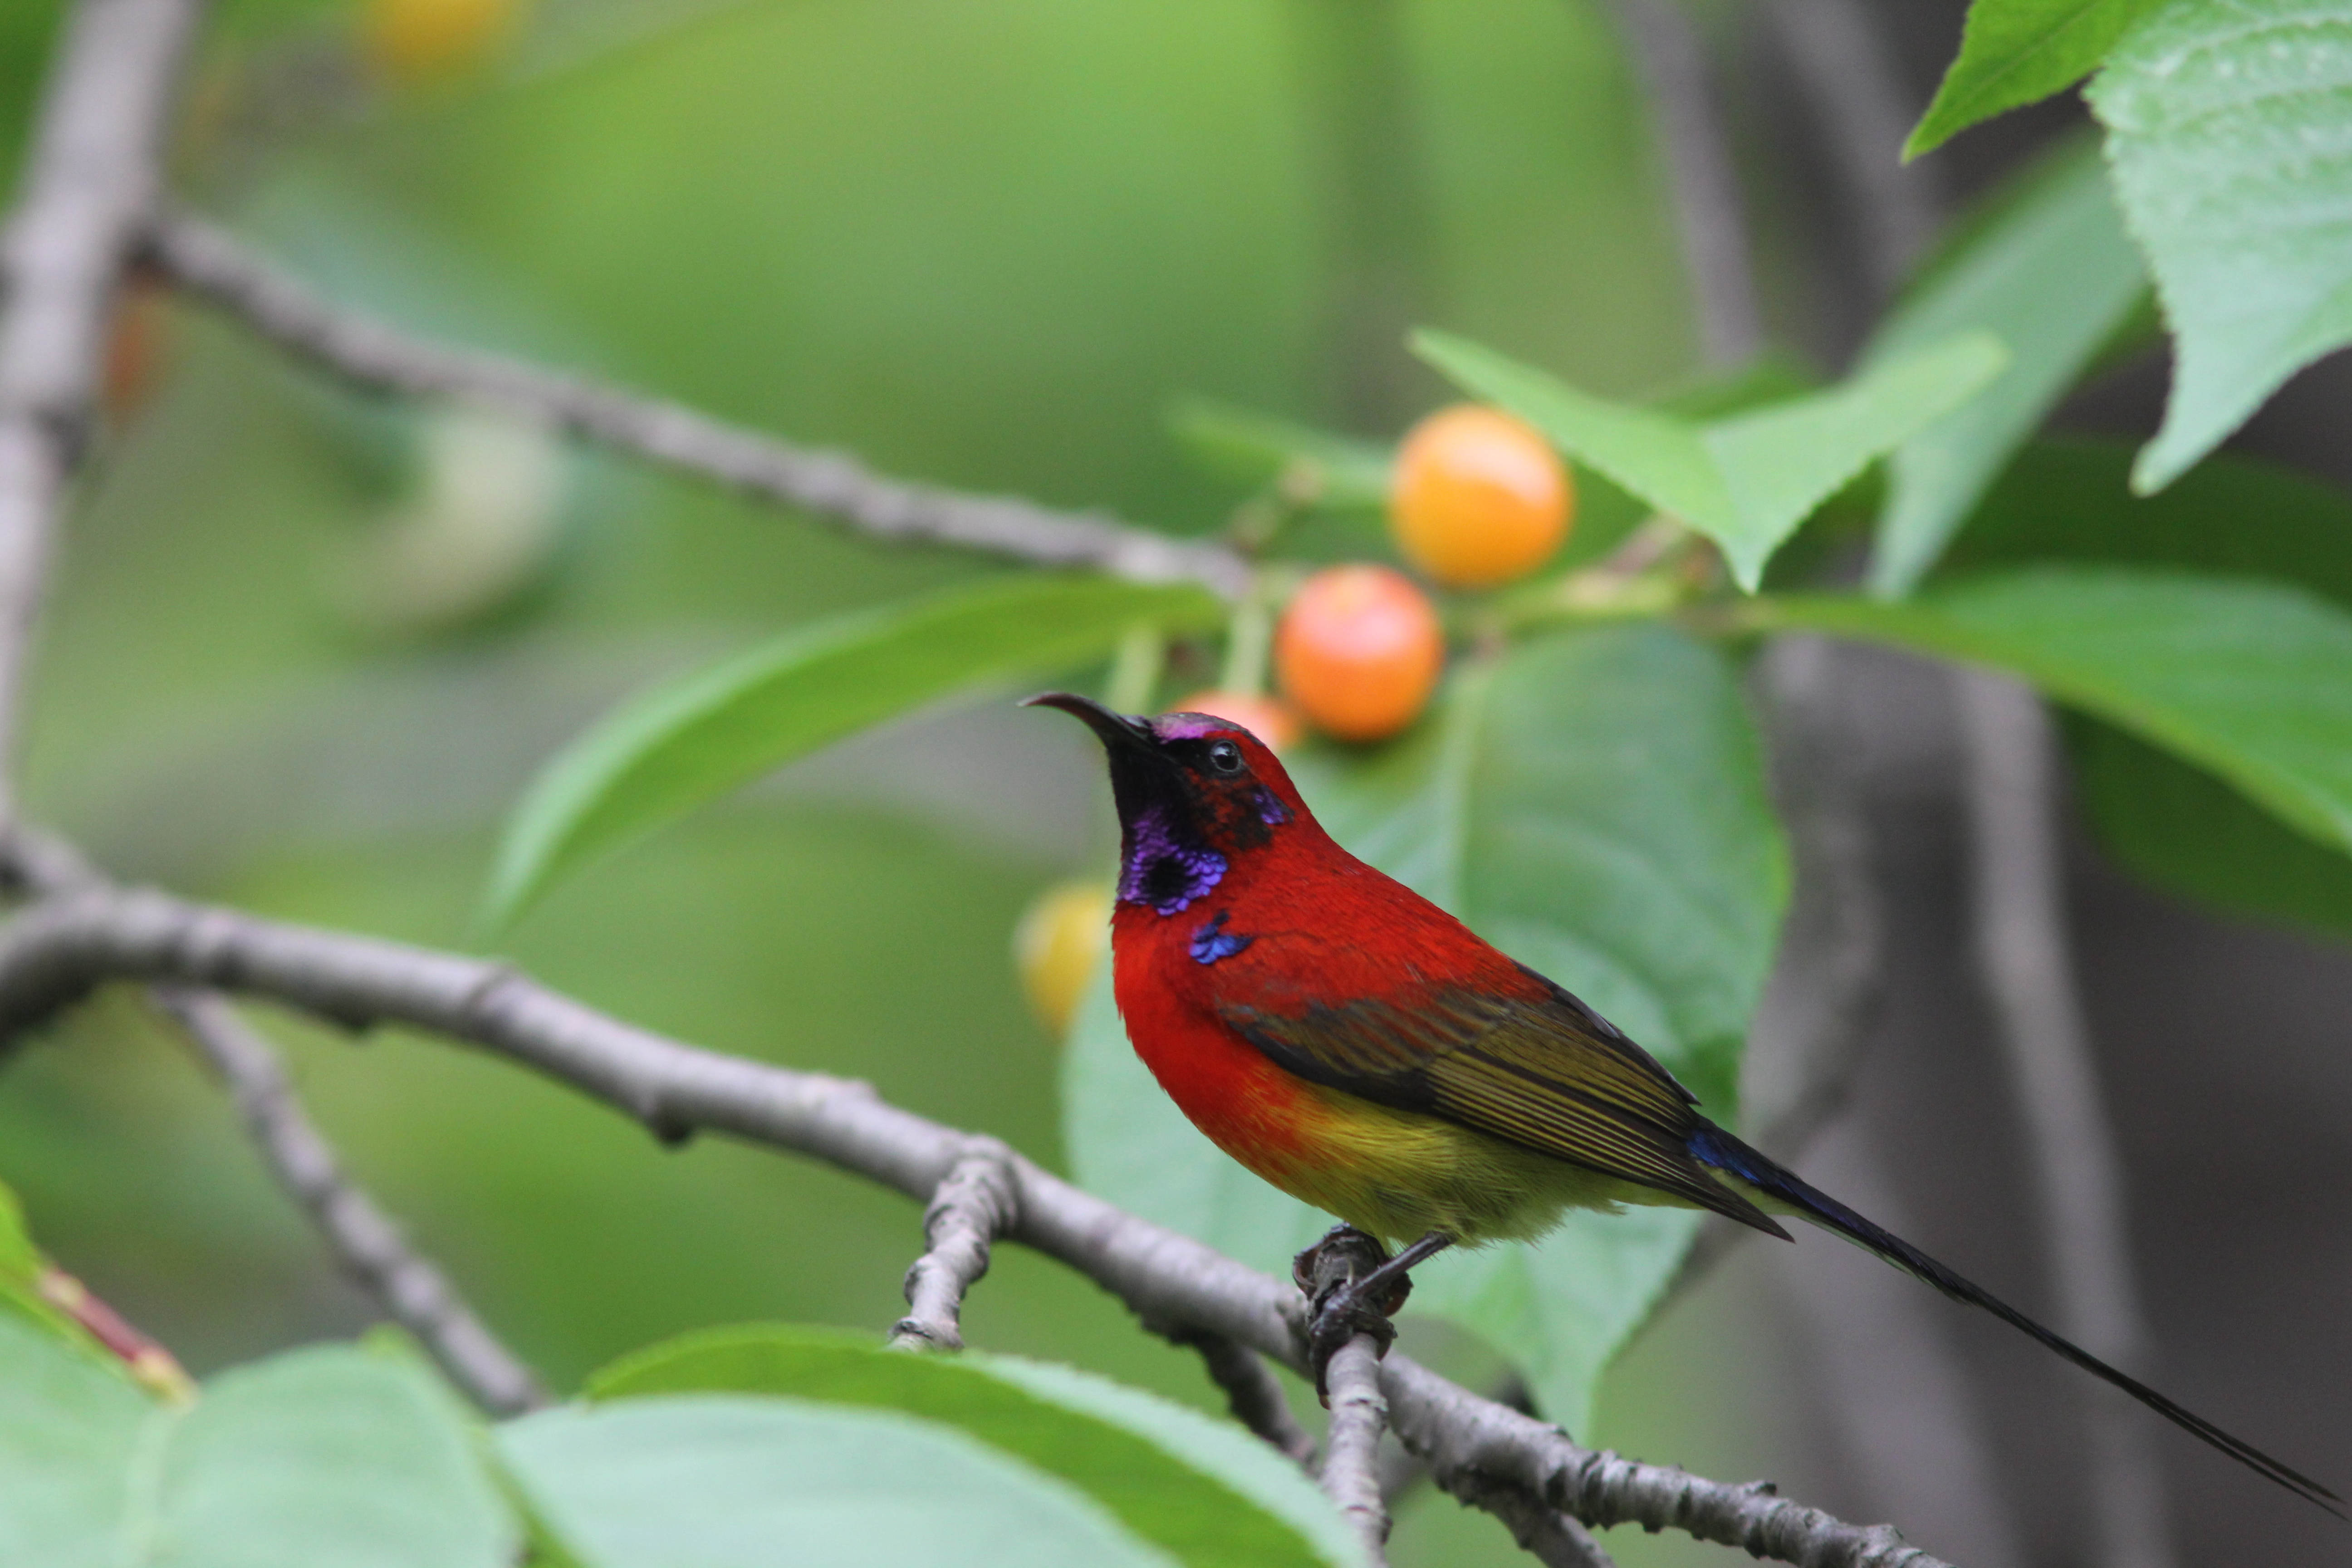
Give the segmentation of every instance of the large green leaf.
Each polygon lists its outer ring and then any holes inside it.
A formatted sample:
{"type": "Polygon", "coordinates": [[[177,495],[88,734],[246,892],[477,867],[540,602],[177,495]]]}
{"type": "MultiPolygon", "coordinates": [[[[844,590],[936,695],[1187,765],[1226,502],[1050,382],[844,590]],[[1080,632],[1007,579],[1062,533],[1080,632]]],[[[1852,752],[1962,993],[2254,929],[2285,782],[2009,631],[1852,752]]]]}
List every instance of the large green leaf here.
{"type": "MultiPolygon", "coordinates": [[[[1733,671],[1718,653],[1670,630],[1650,626],[1570,633],[1520,646],[1496,664],[1457,677],[1442,708],[1406,739],[1370,755],[1303,752],[1293,772],[1318,817],[1350,849],[1448,908],[1507,952],[1578,993],[1658,1056],[1722,1118],[1730,1118],[1743,1034],[1774,950],[1787,879],[1782,844],[1766,803],[1756,742],[1733,671]]],[[[1654,1304],[1696,1228],[1690,1212],[1647,1208],[1615,1216],[1577,1212],[1541,1244],[1442,1256],[1417,1272],[1411,1310],[1442,1315],[1479,1333],[1525,1373],[1550,1417],[1582,1426],[1601,1369],[1654,1304]]],[[[1243,1170],[1189,1125],[1132,1055],[1103,981],[1083,1008],[1067,1051],[1065,1116],[1074,1168],[1090,1189],[1262,1268],[1278,1269],[1331,1222],[1243,1170]]]]}
{"type": "Polygon", "coordinates": [[[2096,151],[2084,144],[2065,151],[1990,223],[1974,234],[1891,313],[1866,351],[1865,364],[1893,361],[1969,328],[1992,331],[2011,352],[2008,366],[1982,391],[1902,443],[1889,461],[1889,495],[1881,515],[1869,573],[1870,588],[1883,596],[1902,596],[1918,582],[2021,443],[2026,440],[2142,295],[2146,271],[2116,213],[2096,151]]]}
{"type": "Polygon", "coordinates": [[[2113,726],[2078,718],[2067,726],[2076,795],[2102,847],[2122,866],[2157,889],[2224,910],[2339,935],[2352,935],[2352,859],[2283,826],[2210,773],[2195,768],[2113,726]]]}
{"type": "Polygon", "coordinates": [[[835,617],[650,689],[608,715],[546,765],[513,814],[498,858],[487,902],[494,921],[509,921],[561,876],[592,858],[803,754],[867,726],[979,683],[1041,676],[1103,656],[1139,620],[1184,629],[1216,624],[1221,608],[1207,592],[1188,586],[1146,586],[1104,578],[1037,574],[993,580],[905,604],[835,617]]]}
{"type": "MultiPolygon", "coordinates": [[[[2334,487],[2256,459],[2218,453],[2156,497],[2137,498],[2128,489],[2131,449],[2118,442],[2042,442],[2029,446],[1995,487],[1947,559],[1957,571],[2050,562],[2160,566],[2274,579],[2297,584],[2352,611],[2352,498],[2334,487]]],[[[2099,721],[2080,717],[2067,726],[2080,800],[2102,844],[2124,865],[2158,887],[2235,911],[2340,931],[2352,931],[2352,858],[2285,827],[2220,781],[2099,721]]]]}
{"type": "Polygon", "coordinates": [[[2107,149],[2125,216],[2149,260],[2177,347],[2173,384],[2162,430],[2142,453],[2134,480],[2145,491],[2163,487],[2230,434],[2292,373],[2352,339],[2352,8],[2332,0],[2171,0],[2123,37],[2088,93],[2107,134],[2107,149]]]}
{"type": "Polygon", "coordinates": [[[1903,150],[1906,159],[1926,153],[1972,124],[2063,90],[2095,69],[2129,26],[2164,0],[1973,0],[1964,25],[1962,45],[1931,103],[1903,150]]]}
{"type": "Polygon", "coordinates": [[[2017,672],[2062,702],[2095,715],[2215,773],[2299,832],[2337,849],[2352,850],[2352,614],[2291,585],[2151,571],[2048,567],[1958,584],[1904,605],[1829,597],[1787,599],[1762,607],[1763,621],[1886,642],[2017,672]]]}
{"type": "Polygon", "coordinates": [[[1355,1540],[1325,1499],[1295,1466],[1239,1428],[1160,1398],[1067,1367],[974,1352],[953,1358],[908,1355],[828,1331],[755,1325],[694,1334],[625,1359],[591,1378],[588,1392],[598,1400],[685,1393],[780,1394],[814,1402],[885,1408],[945,1424],[1077,1488],[1136,1534],[1189,1565],[1351,1564],[1361,1560],[1355,1540]]]}
{"type": "Polygon", "coordinates": [[[192,1406],[160,1405],[18,1320],[0,1314],[0,1562],[53,1568],[508,1568],[517,1533],[480,1463],[463,1417],[427,1373],[407,1360],[341,1346],[299,1352],[222,1375],[192,1406]]]}
{"type": "Polygon", "coordinates": [[[1869,464],[1985,386],[2002,368],[2007,355],[1997,339],[1975,331],[1887,360],[1828,390],[1704,421],[1596,397],[1475,343],[1445,334],[1423,331],[1413,341],[1422,355],[1460,385],[1528,420],[1569,453],[1664,512],[1676,516],[1719,544],[1738,584],[1753,593],[1772,553],[1811,512],[1869,464]]]}
{"type": "Polygon", "coordinates": [[[0,1311],[0,1563],[40,1564],[45,1568],[120,1568],[117,1536],[125,1506],[131,1458],[149,1421],[167,1418],[131,1384],[67,1345],[26,1317],[0,1311]]]}
{"type": "Polygon", "coordinates": [[[975,1568],[1171,1568],[1175,1560],[1144,1543],[1079,1490],[952,1429],[892,1412],[728,1394],[654,1396],[600,1407],[550,1410],[500,1429],[498,1450],[535,1511],[581,1568],[899,1568],[908,1563],[951,1563],[975,1568]]]}
{"type": "Polygon", "coordinates": [[[2275,578],[2352,607],[2352,493],[2288,468],[2233,453],[2219,453],[2160,493],[2142,498],[2130,490],[2131,447],[2122,442],[2083,438],[2042,439],[2028,444],[1990,490],[1948,551],[1943,570],[1958,574],[2036,564],[2148,566],[2221,575],[2275,578]]]}

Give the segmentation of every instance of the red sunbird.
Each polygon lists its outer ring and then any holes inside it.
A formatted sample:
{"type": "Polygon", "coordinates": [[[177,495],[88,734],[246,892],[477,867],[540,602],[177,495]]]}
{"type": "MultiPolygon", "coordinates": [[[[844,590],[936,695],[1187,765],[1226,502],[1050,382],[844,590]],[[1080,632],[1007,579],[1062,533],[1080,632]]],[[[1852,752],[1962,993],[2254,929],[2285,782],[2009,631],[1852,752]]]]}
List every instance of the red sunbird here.
{"type": "Polygon", "coordinates": [[[1243,727],[1196,712],[1128,718],[1084,698],[1060,692],[1032,699],[1084,721],[1104,744],[1123,837],[1113,930],[1115,994],[1134,1049],[1177,1106],[1222,1150],[1272,1184],[1342,1221],[1342,1227],[1298,1260],[1301,1284],[1318,1277],[1310,1260],[1335,1244],[1371,1256],[1370,1272],[1316,1295],[1307,1340],[1316,1372],[1356,1331],[1386,1337],[1412,1266],[1446,1247],[1537,1238],[1570,1209],[1654,1204],[1706,1210],[1788,1240],[1776,1216],[1801,1218],[1848,1239],[1958,1300],[1986,1310],[2259,1474],[2340,1515],[2336,1494],[2094,1356],[1832,1198],[1702,1116],[1692,1095],[1645,1051],[1570,992],[1500,952],[1441,909],[1341,848],[1318,825],[1277,759],[1243,727]]]}

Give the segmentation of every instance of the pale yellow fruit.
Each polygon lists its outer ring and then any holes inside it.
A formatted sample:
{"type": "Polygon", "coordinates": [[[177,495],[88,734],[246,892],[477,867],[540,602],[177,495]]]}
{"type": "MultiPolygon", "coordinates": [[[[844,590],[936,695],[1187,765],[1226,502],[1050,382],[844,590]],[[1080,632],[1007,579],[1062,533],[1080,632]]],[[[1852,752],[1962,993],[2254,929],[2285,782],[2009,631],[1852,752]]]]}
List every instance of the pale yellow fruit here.
{"type": "Polygon", "coordinates": [[[1056,1037],[1066,1034],[1095,971],[1108,952],[1113,897],[1109,885],[1094,879],[1061,883],[1041,893],[1023,915],[1014,933],[1014,955],[1025,994],[1035,1015],[1056,1037]]]}

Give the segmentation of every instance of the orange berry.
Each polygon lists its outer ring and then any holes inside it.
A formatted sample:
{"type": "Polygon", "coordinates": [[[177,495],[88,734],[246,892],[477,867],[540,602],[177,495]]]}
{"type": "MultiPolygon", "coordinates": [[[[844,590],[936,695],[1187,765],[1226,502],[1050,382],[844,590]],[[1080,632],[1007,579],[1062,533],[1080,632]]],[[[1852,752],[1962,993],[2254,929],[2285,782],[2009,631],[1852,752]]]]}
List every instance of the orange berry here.
{"type": "Polygon", "coordinates": [[[1421,713],[1436,684],[1444,664],[1444,644],[1438,618],[1426,595],[1402,574],[1382,565],[1352,564],[1323,569],[1307,580],[1283,614],[1276,637],[1276,662],[1280,689],[1310,723],[1339,739],[1356,741],[1381,740],[1405,728],[1421,713]]]}
{"type": "Polygon", "coordinates": [[[528,0],[371,0],[363,24],[364,47],[370,62],[398,81],[414,83],[455,74],[481,62],[513,32],[528,0]]]}
{"type": "Polygon", "coordinates": [[[1302,731],[1298,716],[1280,699],[1212,689],[1196,692],[1176,704],[1171,711],[1200,712],[1243,727],[1277,752],[1295,743],[1302,731]]]}
{"type": "Polygon", "coordinates": [[[1422,420],[1404,437],[1394,465],[1390,508],[1392,537],[1407,561],[1436,583],[1455,587],[1489,587],[1522,576],[1548,561],[1566,538],[1574,512],[1574,490],[1569,472],[1545,437],[1528,425],[1497,410],[1470,404],[1441,409],[1422,420]]]}
{"type": "Polygon", "coordinates": [[[1014,954],[1024,990],[1034,1013],[1057,1037],[1066,1034],[1095,970],[1108,951],[1113,897],[1109,885],[1093,879],[1061,883],[1040,894],[1020,919],[1013,939],[1014,954]]]}

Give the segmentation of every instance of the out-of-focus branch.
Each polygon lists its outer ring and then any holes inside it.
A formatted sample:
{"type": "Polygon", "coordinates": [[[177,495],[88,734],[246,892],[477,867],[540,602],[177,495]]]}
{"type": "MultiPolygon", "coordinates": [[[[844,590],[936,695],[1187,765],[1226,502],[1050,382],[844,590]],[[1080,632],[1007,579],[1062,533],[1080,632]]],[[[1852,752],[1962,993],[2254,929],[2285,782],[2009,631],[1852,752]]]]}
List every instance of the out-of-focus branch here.
{"type": "MultiPolygon", "coordinates": [[[[93,887],[41,899],[0,931],[0,1038],[34,1025],[108,980],[172,983],[264,995],[353,1028],[395,1021],[469,1042],[570,1084],[669,1137],[701,1128],[814,1156],[912,1195],[928,1198],[971,1147],[969,1135],[884,1103],[866,1086],[699,1050],[618,1021],[491,962],[272,921],[147,890],[93,887]]],[[[1736,1486],[1581,1448],[1558,1428],[1483,1399],[1393,1352],[1377,1373],[1400,1441],[1428,1461],[1438,1484],[1475,1503],[1507,1487],[1535,1507],[1566,1511],[1596,1528],[1637,1521],[1811,1568],[1939,1568],[1934,1558],[1907,1547],[1889,1526],[1860,1527],[1776,1496],[1764,1483],[1736,1486]]],[[[1148,1321],[1177,1321],[1218,1333],[1298,1369],[1304,1362],[1299,1298],[1294,1288],[1113,1206],[1013,1156],[1019,1211],[1011,1237],[1069,1265],[1117,1293],[1148,1321]]]]}
{"type": "MultiPolygon", "coordinates": [[[[2038,695],[2011,677],[1967,668],[1954,673],[1965,752],[1973,919],[1979,963],[2000,1024],[1999,1037],[2025,1128],[2039,1194],[2045,1252],[2057,1291],[2059,1329],[2095,1356],[2130,1371],[2142,1358],[2147,1337],[2129,1258],[2122,1164],[2101,1092],[2074,970],[2065,911],[2055,737],[2038,695]]],[[[2093,1390],[2087,1414],[2095,1510],[2106,1568],[2165,1568],[2172,1562],[2160,1467],[2147,1428],[2121,1395],[2105,1387],[2093,1390]]]]}
{"type": "Polygon", "coordinates": [[[370,389],[471,400],[600,441],[695,475],[843,522],[881,540],[959,546],[1045,566],[1087,568],[1140,582],[1197,581],[1226,597],[1238,597],[1248,583],[1246,563],[1222,546],[1181,541],[1097,514],[1057,511],[1019,499],[969,495],[886,478],[846,453],[805,448],[720,421],[677,404],[647,398],[519,361],[413,338],[363,315],[336,307],[215,226],[184,213],[159,217],[148,232],[147,255],[166,277],[278,344],[370,389]]]}
{"type": "Polygon", "coordinates": [[[396,1322],[411,1331],[459,1388],[492,1415],[518,1415],[546,1403],[539,1380],[480,1322],[439,1269],[411,1248],[397,1225],[348,1178],[334,1152],[300,1106],[276,1050],[240,1020],[216,994],[158,985],[150,992],[157,1005],[184,1030],[226,1087],[251,1137],[278,1181],[307,1212],[338,1261],[396,1322]]]}
{"type": "Polygon", "coordinates": [[[1379,1342],[1370,1332],[1359,1332],[1331,1356],[1325,1373],[1331,1415],[1320,1479],[1325,1493],[1358,1532],[1371,1568],[1382,1568],[1391,1524],[1379,1483],[1379,1443],[1387,1425],[1388,1406],[1381,1390],[1379,1342]]]}
{"type": "MultiPolygon", "coordinates": [[[[1841,721],[1849,705],[1840,687],[1841,658],[1851,658],[1827,637],[1791,634],[1772,639],[1758,661],[1756,678],[1769,725],[1775,795],[1796,850],[1796,893],[1777,963],[1751,1028],[1745,1100],[1751,1142],[1778,1160],[1795,1161],[1843,1109],[1882,999],[1885,923],[1867,809],[1853,762],[1853,739],[1841,721]]],[[[1753,1230],[1726,1222],[1703,1227],[1669,1289],[1670,1298],[1692,1288],[1753,1230]]]]}
{"type": "Polygon", "coordinates": [[[1895,66],[1887,43],[1865,0],[1771,0],[1762,8],[1815,114],[1845,191],[1864,268],[1876,300],[1889,298],[1937,230],[1940,202],[1934,163],[1903,163],[1900,149],[1919,109],[1895,66]]]}
{"type": "Polygon", "coordinates": [[[72,10],[42,100],[16,204],[0,235],[0,826],[14,816],[13,763],[20,731],[23,677],[65,489],[88,432],[116,288],[158,188],[161,148],[174,103],[181,64],[205,9],[203,0],[81,0],[72,10]]]}
{"type": "Polygon", "coordinates": [[[1146,1326],[1176,1344],[1197,1350],[1211,1378],[1226,1394],[1229,1411],[1236,1420],[1272,1447],[1303,1466],[1311,1464],[1317,1450],[1316,1440],[1296,1419],[1278,1377],[1257,1352],[1218,1334],[1168,1322],[1148,1321],[1146,1326]]]}
{"type": "Polygon", "coordinates": [[[975,1138],[940,1184],[925,1213],[926,1252],[909,1268],[904,1286],[909,1310],[894,1327],[889,1342],[893,1348],[962,1350],[960,1320],[961,1302],[970,1287],[987,1273],[992,1240],[1011,1228],[1018,1215],[1018,1192],[1010,1149],[996,1140],[975,1138]]]}
{"type": "Polygon", "coordinates": [[[1751,268],[1745,210],[1700,37],[1675,0],[1615,0],[1615,8],[1630,41],[1655,122],[1676,211],[1677,229],[1696,309],[1702,358],[1712,366],[1734,365],[1751,358],[1763,345],[1761,317],[1751,268]]]}

